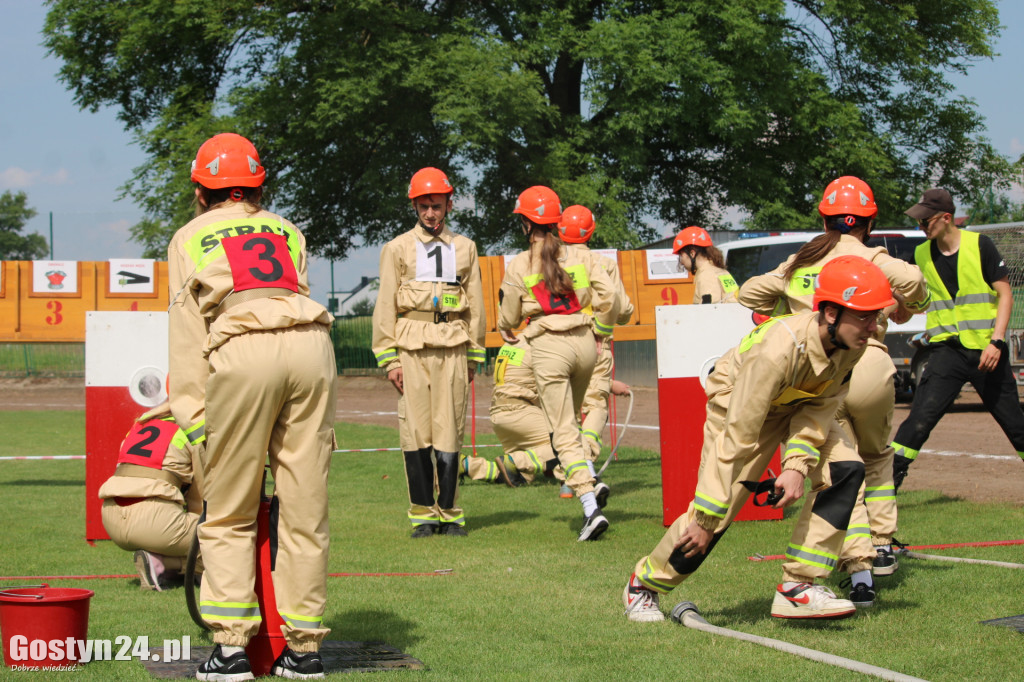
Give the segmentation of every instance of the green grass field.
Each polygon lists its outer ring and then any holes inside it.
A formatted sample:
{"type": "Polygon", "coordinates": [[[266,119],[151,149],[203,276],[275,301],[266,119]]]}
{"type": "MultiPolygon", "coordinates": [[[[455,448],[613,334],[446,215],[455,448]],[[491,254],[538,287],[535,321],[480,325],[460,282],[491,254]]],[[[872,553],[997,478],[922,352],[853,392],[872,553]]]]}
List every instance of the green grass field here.
{"type": "MultiPolygon", "coordinates": [[[[464,485],[459,497],[468,518],[469,537],[410,540],[403,466],[398,453],[335,454],[331,475],[331,572],[425,572],[452,568],[449,575],[422,577],[331,577],[326,621],[335,640],[381,640],[425,662],[428,670],[379,672],[388,679],[463,680],[862,679],[860,675],[762,647],[683,628],[675,623],[634,624],[622,615],[621,590],[636,560],[653,548],[663,532],[658,454],[625,448],[604,476],[614,490],[606,514],[613,525],[598,542],[576,543],[581,516],[578,502],[559,499],[556,485],[542,484],[520,490],[478,483],[464,485]]],[[[904,559],[898,574],[880,580],[877,606],[844,621],[817,623],[780,622],[768,617],[772,592],[781,572],[780,562],[751,562],[748,555],[782,553],[791,528],[792,510],[785,521],[737,523],[697,574],[661,603],[664,611],[682,599],[694,601],[712,624],[791,642],[930,680],[1021,680],[1021,634],[1011,629],[979,625],[979,621],[1024,613],[1024,570],[904,559]]],[[[0,461],[0,487],[8,511],[0,535],[0,575],[133,574],[130,554],[105,541],[91,547],[84,540],[84,461],[0,461]]],[[[53,585],[92,588],[89,638],[148,635],[151,643],[190,634],[194,647],[209,643],[187,615],[183,589],[143,593],[134,579],[51,581],[53,585]]],[[[1015,539],[1024,536],[1024,508],[1006,505],[979,505],[946,498],[936,491],[901,494],[901,538],[913,544],[1015,539]]],[[[79,454],[85,451],[82,413],[0,413],[2,455],[79,454]]],[[[91,662],[74,673],[52,673],[52,679],[111,680],[150,679],[140,662],[91,662]]],[[[340,448],[394,447],[398,441],[395,429],[338,424],[340,448]]],[[[937,553],[1014,562],[1024,559],[1021,546],[950,550],[937,553]]],[[[16,673],[0,667],[0,679],[50,679],[37,673],[16,673]]],[[[838,576],[827,583],[837,590],[838,576]]]]}

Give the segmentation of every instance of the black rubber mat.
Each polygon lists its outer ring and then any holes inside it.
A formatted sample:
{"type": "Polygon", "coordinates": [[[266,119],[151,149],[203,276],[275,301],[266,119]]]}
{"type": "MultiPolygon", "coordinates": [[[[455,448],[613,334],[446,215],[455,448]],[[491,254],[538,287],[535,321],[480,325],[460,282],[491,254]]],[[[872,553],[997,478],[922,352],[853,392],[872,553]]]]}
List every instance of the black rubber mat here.
{"type": "MultiPolygon", "coordinates": [[[[346,672],[367,672],[397,669],[424,669],[425,665],[420,661],[382,642],[351,642],[324,640],[321,645],[320,652],[323,659],[325,670],[327,674],[346,672]]],[[[144,666],[151,676],[162,679],[195,678],[196,669],[212,654],[213,646],[191,647],[189,660],[169,662],[157,661],[143,661],[144,666]]],[[[150,653],[159,656],[163,654],[163,647],[150,647],[150,653]]]]}

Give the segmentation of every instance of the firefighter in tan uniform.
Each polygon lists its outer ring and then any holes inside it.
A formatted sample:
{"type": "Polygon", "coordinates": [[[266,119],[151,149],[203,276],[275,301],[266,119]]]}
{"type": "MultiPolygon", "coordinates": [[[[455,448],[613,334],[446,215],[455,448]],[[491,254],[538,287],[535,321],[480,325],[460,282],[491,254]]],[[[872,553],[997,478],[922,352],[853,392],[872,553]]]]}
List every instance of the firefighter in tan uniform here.
{"type": "Polygon", "coordinates": [[[418,218],[416,226],[386,244],[381,250],[379,292],[373,315],[373,353],[400,395],[398,406],[400,439],[403,452],[410,504],[408,512],[413,538],[428,537],[436,533],[455,536],[466,536],[464,511],[457,506],[459,455],[462,446],[469,386],[478,364],[484,362],[485,309],[476,246],[472,240],[449,231],[445,220],[452,206],[452,187],[443,171],[428,167],[413,174],[408,194],[418,218]]]}
{"type": "Polygon", "coordinates": [[[139,417],[121,444],[115,472],[100,488],[98,495],[103,501],[101,513],[103,525],[110,537],[120,548],[134,552],[134,563],[140,573],[140,589],[162,591],[182,568],[192,542],[202,507],[200,448],[192,445],[170,415],[169,406],[166,402],[139,417]]]}
{"type": "Polygon", "coordinates": [[[787,550],[782,583],[776,588],[771,614],[781,618],[835,618],[853,614],[855,605],[812,583],[836,567],[865,468],[852,443],[835,420],[836,411],[849,389],[850,374],[877,328],[878,311],[894,303],[888,281],[878,267],[861,258],[850,256],[833,260],[822,269],[814,299],[816,312],[773,318],[760,325],[717,362],[706,383],[707,406],[703,448],[695,497],[687,511],[676,520],[650,555],[639,560],[622,594],[630,621],[663,621],[657,595],[667,593],[696,571],[724,533],[766,469],[777,446],[783,444],[782,472],[771,487],[779,497],[775,506],[781,508],[803,496],[805,479],[810,479],[812,489],[800,513],[787,550]]]}
{"type": "MultiPolygon", "coordinates": [[[[871,339],[852,376],[849,394],[840,407],[837,418],[857,446],[865,465],[865,488],[861,491],[841,557],[845,564],[842,568],[851,574],[851,601],[862,607],[872,606],[875,594],[871,570],[877,575],[888,575],[896,571],[896,558],[891,549],[891,540],[896,531],[897,513],[892,473],[893,450],[888,444],[895,401],[894,383],[895,367],[883,343],[888,317],[880,317],[877,334],[871,339]]],[[[876,264],[886,276],[900,306],[888,312],[900,323],[928,306],[929,296],[923,276],[918,268],[888,254],[885,248],[865,246],[878,211],[870,186],[857,178],[845,175],[830,183],[819,206],[825,232],[809,242],[772,272],[749,279],[739,291],[740,303],[760,314],[798,313],[811,310],[815,278],[827,262],[843,255],[858,255],[876,264]]]]}
{"type": "Polygon", "coordinates": [[[490,482],[502,482],[511,487],[529,483],[539,476],[551,476],[559,462],[552,447],[547,419],[539,404],[529,344],[523,343],[502,345],[495,360],[494,385],[490,408],[490,417],[493,428],[503,447],[503,454],[492,460],[481,457],[462,457],[461,472],[472,479],[490,482]]]}
{"type": "Polygon", "coordinates": [[[523,230],[530,242],[529,249],[517,255],[508,265],[499,294],[500,305],[498,329],[508,344],[529,343],[539,401],[552,432],[552,444],[566,473],[568,483],[583,504],[584,522],[577,540],[594,540],[609,527],[594,494],[595,481],[592,464],[587,457],[577,419],[604,336],[611,336],[619,311],[619,302],[610,275],[590,252],[566,247],[558,237],[557,224],[561,215],[561,206],[557,195],[547,187],[535,186],[521,192],[513,212],[520,215],[523,230]],[[519,338],[511,331],[529,319],[519,338]]]}
{"type": "MultiPolygon", "coordinates": [[[[592,462],[598,460],[602,447],[602,437],[608,418],[608,402],[612,389],[612,378],[614,367],[611,338],[601,336],[602,346],[582,406],[582,432],[587,449],[587,457],[592,462]]],[[[574,205],[564,209],[558,224],[559,234],[563,242],[574,248],[590,251],[586,245],[594,233],[596,226],[592,212],[584,206],[574,205]]],[[[616,261],[599,254],[592,254],[612,279],[619,303],[619,317],[615,324],[623,325],[628,323],[634,312],[634,308],[622,284],[616,261]]],[[[598,479],[595,492],[603,508],[610,491],[608,485],[598,479]]],[[[629,388],[621,382],[615,382],[617,390],[614,395],[629,395],[629,388]]],[[[572,497],[571,489],[563,485],[561,493],[563,497],[572,497]]],[[[564,472],[557,468],[554,476],[564,481],[564,472]]]]}
{"type": "Polygon", "coordinates": [[[265,464],[268,458],[275,485],[271,533],[278,539],[272,578],[287,647],[271,667],[274,675],[309,678],[324,677],[319,644],[329,631],[323,624],[329,537],[327,479],[335,439],[333,430],[335,365],[329,330],[333,320],[325,308],[308,297],[305,239],[292,223],[259,207],[265,173],[254,145],[242,136],[227,132],[210,138],[199,148],[192,172],[200,215],[176,232],[168,251],[171,302],[169,310],[171,411],[191,441],[198,442],[205,433],[204,478],[205,518],[197,530],[206,571],[201,588],[200,611],[213,630],[214,652],[196,673],[199,680],[252,679],[244,648],[259,628],[260,616],[254,587],[256,526],[265,464]]]}
{"type": "Polygon", "coordinates": [[[694,293],[692,304],[732,303],[736,301],[737,283],[725,267],[723,255],[713,244],[709,234],[702,227],[690,226],[681,231],[673,241],[672,252],[678,255],[680,266],[694,274],[694,293]]]}

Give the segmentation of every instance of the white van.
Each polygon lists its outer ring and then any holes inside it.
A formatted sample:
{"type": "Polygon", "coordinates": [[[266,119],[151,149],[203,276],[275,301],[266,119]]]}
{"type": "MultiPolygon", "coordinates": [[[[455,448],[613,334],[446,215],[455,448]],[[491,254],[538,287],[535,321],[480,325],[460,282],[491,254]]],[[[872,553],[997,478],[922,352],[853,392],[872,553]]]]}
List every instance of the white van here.
{"type": "MultiPolygon", "coordinates": [[[[777,235],[730,241],[718,246],[725,258],[727,268],[740,286],[751,277],[771,271],[800,249],[803,244],[822,233],[818,231],[785,232],[777,235]]],[[[906,323],[899,325],[890,323],[885,340],[887,347],[897,369],[895,381],[898,398],[909,399],[926,362],[927,354],[920,344],[913,341],[914,337],[925,331],[925,314],[918,314],[906,323]]],[[[868,241],[868,247],[884,246],[892,256],[914,264],[914,249],[926,239],[920,230],[890,229],[875,228],[868,241]]]]}

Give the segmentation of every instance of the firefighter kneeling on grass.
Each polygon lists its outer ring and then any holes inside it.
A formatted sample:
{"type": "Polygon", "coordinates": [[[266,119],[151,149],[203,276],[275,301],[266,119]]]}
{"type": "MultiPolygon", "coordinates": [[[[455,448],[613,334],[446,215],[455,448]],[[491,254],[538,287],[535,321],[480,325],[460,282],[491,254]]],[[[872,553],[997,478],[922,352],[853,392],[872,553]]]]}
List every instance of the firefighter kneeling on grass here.
{"type": "Polygon", "coordinates": [[[169,406],[166,402],[138,418],[121,444],[115,472],[101,487],[98,494],[103,503],[101,515],[104,528],[118,547],[134,552],[134,561],[140,576],[140,589],[160,591],[168,587],[182,568],[194,536],[202,507],[201,472],[197,446],[191,444],[171,416],[169,406]]]}
{"type": "Polygon", "coordinates": [[[767,467],[776,447],[783,443],[782,473],[774,482],[775,508],[784,507],[803,496],[805,479],[810,479],[811,490],[799,516],[786,553],[782,583],[777,586],[770,614],[780,618],[842,618],[855,612],[854,604],[813,583],[835,569],[865,469],[853,445],[835,419],[837,409],[848,392],[851,372],[876,330],[878,311],[894,303],[888,280],[877,266],[858,256],[843,256],[829,261],[821,270],[811,312],[768,319],[718,360],[705,385],[708,399],[699,477],[695,497],[686,512],[676,519],[652,553],[639,561],[622,594],[628,619],[643,622],[664,620],[657,597],[668,592],[695,572],[723,535],[767,467]]]}

